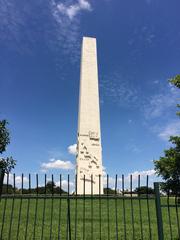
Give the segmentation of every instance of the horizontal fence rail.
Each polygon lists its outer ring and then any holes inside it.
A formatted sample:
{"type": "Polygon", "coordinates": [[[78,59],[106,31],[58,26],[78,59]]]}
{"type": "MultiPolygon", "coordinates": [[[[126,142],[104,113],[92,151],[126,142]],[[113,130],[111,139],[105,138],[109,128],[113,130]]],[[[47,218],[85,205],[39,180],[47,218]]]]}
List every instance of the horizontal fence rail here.
{"type": "Polygon", "coordinates": [[[91,176],[91,194],[85,194],[86,190],[86,175],[83,179],[83,186],[84,194],[80,195],[77,194],[77,176],[70,178],[69,174],[66,179],[59,175],[49,177],[45,174],[42,179],[38,174],[25,176],[23,173],[21,177],[11,174],[4,176],[4,182],[0,189],[0,240],[13,239],[52,239],[87,240],[136,239],[141,240],[150,239],[168,239],[180,239],[180,211],[179,192],[173,195],[169,192],[164,196],[160,191],[160,183],[155,183],[151,187],[148,175],[144,181],[140,175],[127,177],[117,175],[113,178],[108,175],[104,176],[99,176],[99,194],[93,195],[93,176],[91,176]],[[102,179],[104,184],[103,195],[101,189],[101,183],[102,179]]]}

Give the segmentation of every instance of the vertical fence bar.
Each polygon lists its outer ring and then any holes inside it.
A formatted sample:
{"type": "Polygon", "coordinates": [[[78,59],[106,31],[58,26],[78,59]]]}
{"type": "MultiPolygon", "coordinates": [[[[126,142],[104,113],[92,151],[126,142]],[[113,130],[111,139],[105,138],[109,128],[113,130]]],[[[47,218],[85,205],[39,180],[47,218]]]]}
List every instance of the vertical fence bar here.
{"type": "Polygon", "coordinates": [[[77,173],[75,176],[75,240],[77,239],[77,173]]]}
{"type": "Polygon", "coordinates": [[[19,231],[21,219],[22,205],[23,190],[23,180],[24,176],[22,173],[21,180],[21,194],[20,205],[19,210],[18,223],[17,232],[16,239],[19,239],[19,231]]]}
{"type": "MultiPolygon", "coordinates": [[[[3,191],[3,187],[4,177],[5,174],[3,169],[0,169],[0,204],[1,202],[1,197],[3,192],[1,191],[3,191]]],[[[1,230],[0,236],[2,236],[2,232],[1,230]]],[[[3,204],[4,208],[5,208],[5,207],[3,204]]],[[[3,225],[3,220],[2,223],[3,225]]],[[[0,239],[2,239],[1,237],[0,239]]]]}
{"type": "Polygon", "coordinates": [[[163,228],[162,215],[161,202],[160,195],[159,184],[160,183],[156,182],[154,184],[155,197],[156,211],[157,220],[158,232],[158,240],[164,240],[163,228]]]}
{"type": "Polygon", "coordinates": [[[132,175],[130,175],[130,188],[131,202],[131,215],[132,229],[133,239],[135,239],[135,235],[134,220],[134,209],[133,205],[132,192],[133,191],[132,188],[132,175]]]}
{"type": "Polygon", "coordinates": [[[60,193],[59,206],[59,212],[58,227],[58,240],[62,239],[61,238],[61,201],[62,187],[62,180],[61,173],[59,177],[60,179],[60,190],[59,195],[60,193]]]}
{"type": "Polygon", "coordinates": [[[44,194],[43,209],[42,223],[41,236],[41,240],[43,240],[44,236],[44,226],[45,218],[46,204],[46,191],[47,177],[45,173],[44,184],[44,194]]]}
{"type": "Polygon", "coordinates": [[[69,219],[69,240],[71,240],[71,222],[70,207],[70,177],[68,174],[68,209],[69,215],[68,213],[69,219]]]}
{"type": "Polygon", "coordinates": [[[107,225],[108,233],[108,240],[110,240],[110,231],[109,216],[110,216],[109,211],[109,176],[107,173],[107,223],[108,227],[107,225]]]}
{"type": "Polygon", "coordinates": [[[93,175],[91,175],[91,240],[93,240],[93,175]]]}
{"type": "MultiPolygon", "coordinates": [[[[4,208],[2,222],[1,230],[1,234],[0,239],[3,239],[3,235],[4,225],[6,213],[7,201],[7,196],[5,199],[4,208]]],[[[5,175],[7,176],[7,183],[6,190],[6,194],[8,194],[9,179],[9,174],[5,175]]]]}
{"type": "Polygon", "coordinates": [[[124,193],[125,189],[124,182],[124,175],[122,175],[122,188],[123,202],[123,218],[124,232],[124,239],[126,240],[127,239],[126,230],[126,215],[125,202],[124,193]]]}
{"type": "Polygon", "coordinates": [[[99,175],[99,228],[100,240],[101,240],[101,175],[99,175]]]}
{"type": "Polygon", "coordinates": [[[12,201],[11,214],[10,219],[9,232],[8,239],[11,240],[11,232],[13,219],[14,207],[14,202],[15,198],[14,200],[15,190],[15,174],[13,174],[13,197],[12,201]]]}
{"type": "Polygon", "coordinates": [[[85,176],[84,174],[83,183],[83,240],[85,239],[85,189],[86,191],[85,186],[85,176]]]}
{"type": "MultiPolygon", "coordinates": [[[[67,211],[66,224],[66,240],[69,240],[69,219],[67,218],[69,218],[68,214],[69,216],[68,202],[68,197],[67,195],[66,201],[67,199],[67,211]]],[[[69,184],[68,185],[68,190],[69,192],[69,184]]],[[[70,183],[68,181],[66,182],[70,183]]],[[[68,192],[66,193],[68,194],[68,192]]]]}
{"type": "Polygon", "coordinates": [[[116,240],[118,240],[118,216],[117,201],[117,175],[116,173],[115,182],[115,216],[116,230],[116,240]]]}
{"type": "Polygon", "coordinates": [[[53,207],[54,201],[53,202],[54,198],[54,195],[53,197],[54,193],[54,178],[52,173],[51,180],[51,209],[50,224],[50,239],[52,239],[52,228],[53,224],[52,226],[53,218],[53,211],[54,205],[53,207]]]}
{"type": "MultiPolygon", "coordinates": [[[[139,211],[140,225],[141,239],[143,240],[144,239],[143,235],[143,231],[142,216],[142,210],[141,201],[140,196],[141,198],[140,193],[138,193],[138,197],[139,207],[139,211]]],[[[140,192],[141,183],[140,179],[140,175],[138,175],[138,188],[140,192]]]]}
{"type": "Polygon", "coordinates": [[[149,203],[149,177],[147,174],[147,183],[146,181],[147,191],[146,195],[147,197],[147,203],[148,217],[149,232],[149,239],[152,239],[151,226],[150,210],[149,203]]]}
{"type": "Polygon", "coordinates": [[[38,186],[38,174],[36,174],[36,198],[35,209],[34,222],[33,235],[33,239],[37,239],[35,238],[36,230],[37,220],[37,216],[38,202],[38,191],[39,193],[38,189],[39,191],[38,186]]]}
{"type": "Polygon", "coordinates": [[[27,236],[28,232],[27,234],[29,219],[29,215],[30,201],[31,187],[31,176],[29,173],[29,184],[28,195],[29,193],[28,202],[27,211],[26,220],[25,235],[25,240],[27,239],[27,236]]]}
{"type": "Polygon", "coordinates": [[[67,235],[66,235],[68,240],[71,240],[71,228],[70,213],[70,187],[69,182],[70,184],[69,179],[69,173],[68,175],[68,190],[67,205],[67,235]]]}
{"type": "Polygon", "coordinates": [[[179,191],[180,191],[179,189],[177,189],[176,194],[175,201],[176,215],[177,222],[178,234],[179,240],[180,238],[180,224],[179,217],[178,208],[178,204],[180,204],[180,202],[177,201],[180,201],[179,197],[180,193],[179,191]]]}
{"type": "Polygon", "coordinates": [[[169,226],[171,240],[173,239],[172,231],[172,227],[171,218],[170,209],[169,196],[170,194],[168,189],[167,203],[168,212],[169,226]]]}

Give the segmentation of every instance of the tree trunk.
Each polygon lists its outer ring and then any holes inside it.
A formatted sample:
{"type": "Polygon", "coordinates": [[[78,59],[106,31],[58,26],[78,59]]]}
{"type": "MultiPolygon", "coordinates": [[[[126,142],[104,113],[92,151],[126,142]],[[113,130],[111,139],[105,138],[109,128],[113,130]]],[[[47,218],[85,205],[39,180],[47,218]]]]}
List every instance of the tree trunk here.
{"type": "Polygon", "coordinates": [[[0,170],[0,195],[1,197],[3,185],[4,175],[4,171],[1,167],[0,170]]]}

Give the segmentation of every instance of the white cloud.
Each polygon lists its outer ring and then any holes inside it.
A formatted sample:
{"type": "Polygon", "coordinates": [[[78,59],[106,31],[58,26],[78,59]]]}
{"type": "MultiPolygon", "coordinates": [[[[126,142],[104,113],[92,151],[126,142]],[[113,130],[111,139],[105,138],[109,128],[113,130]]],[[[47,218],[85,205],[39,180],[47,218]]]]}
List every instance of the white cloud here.
{"type": "MultiPolygon", "coordinates": [[[[66,191],[68,190],[68,181],[66,180],[62,180],[61,183],[62,189],[66,191]]],[[[69,186],[70,192],[74,191],[75,185],[75,183],[71,181],[69,181],[69,186]]],[[[55,183],[56,186],[60,186],[60,181],[58,181],[56,182],[55,183]]]]}
{"type": "Polygon", "coordinates": [[[146,118],[155,118],[160,116],[164,114],[170,107],[175,106],[176,101],[174,100],[176,99],[172,98],[171,94],[165,94],[167,95],[162,94],[159,94],[152,96],[149,101],[148,106],[145,107],[145,114],[146,118]]]}
{"type": "Polygon", "coordinates": [[[85,0],[78,0],[78,2],[74,4],[72,4],[68,6],[64,5],[66,4],[61,3],[57,4],[57,9],[63,14],[67,15],[71,21],[77,14],[78,14],[82,11],[86,10],[87,11],[91,11],[91,6],[89,2],[85,0]]]}
{"type": "Polygon", "coordinates": [[[106,171],[106,167],[104,166],[102,166],[102,174],[103,176],[107,175],[106,171]]]}
{"type": "Polygon", "coordinates": [[[130,142],[126,144],[126,150],[129,151],[133,152],[134,153],[139,153],[143,151],[143,149],[142,149],[133,142],[130,142]]]}
{"type": "MultiPolygon", "coordinates": [[[[18,175],[19,176],[15,176],[15,183],[16,185],[20,185],[22,182],[22,176],[18,175]]],[[[9,184],[13,185],[14,183],[14,178],[13,174],[10,173],[9,176],[8,180],[9,184]]],[[[23,183],[25,184],[29,182],[28,178],[25,176],[23,176],[23,183]]],[[[4,178],[4,184],[8,183],[7,182],[7,173],[4,178]]]]}
{"type": "MultiPolygon", "coordinates": [[[[72,63],[79,61],[80,57],[81,36],[80,31],[80,12],[90,10],[91,7],[88,1],[82,0],[84,1],[79,1],[75,4],[59,3],[54,0],[51,0],[51,14],[55,21],[55,28],[53,32],[54,33],[55,33],[57,40],[56,38],[55,44],[51,44],[53,49],[54,47],[57,51],[61,50],[61,51],[64,55],[68,55],[69,58],[72,63]]],[[[61,60],[57,60],[57,64],[61,69],[62,65],[61,60]]]]}
{"type": "MultiPolygon", "coordinates": [[[[132,182],[133,188],[136,188],[138,185],[138,178],[140,174],[141,185],[146,185],[146,180],[148,175],[149,177],[150,183],[152,186],[152,179],[154,182],[155,174],[155,170],[153,169],[148,169],[150,170],[136,171],[135,171],[126,175],[124,175],[124,185],[126,189],[129,189],[130,187],[130,179],[132,174],[132,182]]],[[[109,187],[113,189],[114,189],[115,185],[115,177],[109,176],[108,181],[109,187]]],[[[122,175],[120,178],[118,175],[117,180],[117,187],[118,189],[122,189],[122,175]]],[[[104,187],[107,187],[107,176],[106,171],[103,175],[103,183],[104,187]]]]}
{"type": "Polygon", "coordinates": [[[139,175],[142,177],[140,178],[143,178],[149,176],[154,176],[155,174],[155,170],[154,169],[150,169],[150,170],[137,171],[127,174],[129,175],[125,178],[128,179],[129,179],[131,175],[133,176],[133,180],[137,180],[139,175]]]}
{"type": "Polygon", "coordinates": [[[173,86],[170,84],[163,89],[160,93],[153,95],[149,98],[147,102],[144,106],[144,114],[146,118],[147,119],[151,119],[156,118],[162,116],[164,116],[169,113],[169,111],[171,108],[176,106],[177,100],[177,99],[179,95],[178,89],[177,89],[173,86]]]}
{"type": "Polygon", "coordinates": [[[132,81],[128,78],[120,73],[120,70],[116,70],[110,75],[106,75],[101,77],[102,79],[100,86],[101,90],[101,101],[103,101],[108,98],[109,99],[117,104],[121,106],[133,106],[137,106],[139,100],[138,96],[138,92],[136,87],[132,81]]]}
{"type": "Polygon", "coordinates": [[[69,60],[73,63],[78,61],[80,56],[80,45],[81,41],[80,18],[82,12],[89,12],[91,9],[91,5],[88,0],[64,0],[56,1],[58,0],[40,1],[25,1],[23,5],[16,4],[16,1],[12,0],[4,1],[0,0],[0,40],[5,48],[14,50],[21,54],[31,54],[35,46],[41,41],[46,45],[49,50],[55,52],[59,57],[55,59],[57,68],[63,68],[62,63],[64,63],[63,58],[59,55],[68,55],[69,60]],[[34,22],[34,28],[30,27],[32,22],[34,22]]]}
{"type": "MultiPolygon", "coordinates": [[[[115,184],[115,178],[110,176],[108,176],[108,185],[110,188],[114,188],[115,184]]],[[[107,175],[106,175],[104,176],[103,177],[103,185],[105,189],[107,186],[107,175]]],[[[118,180],[119,182],[119,177],[118,180]]]]}
{"type": "Polygon", "coordinates": [[[151,4],[152,0],[146,0],[147,5],[148,4],[151,4]]]}
{"type": "Polygon", "coordinates": [[[169,140],[170,135],[171,136],[180,135],[180,121],[175,121],[173,122],[168,124],[158,135],[161,139],[166,141],[169,140]]]}
{"type": "Polygon", "coordinates": [[[159,181],[159,180],[155,174],[155,170],[154,169],[150,169],[148,170],[139,171],[135,171],[133,172],[128,174],[128,175],[124,177],[124,182],[125,188],[130,189],[130,184],[131,174],[132,176],[132,188],[134,189],[138,187],[138,179],[140,175],[140,185],[142,186],[146,186],[147,184],[147,175],[148,177],[148,185],[151,187],[153,187],[153,182],[158,181],[159,181]]]}
{"type": "Polygon", "coordinates": [[[65,161],[61,160],[50,159],[49,162],[45,163],[42,163],[41,166],[41,170],[43,171],[47,171],[49,169],[66,169],[64,170],[74,169],[74,165],[69,161],[65,161]]]}
{"type": "Polygon", "coordinates": [[[154,80],[153,83],[155,84],[159,84],[159,80],[154,80]]]}
{"type": "MultiPolygon", "coordinates": [[[[108,173],[106,171],[106,167],[103,166],[102,169],[103,181],[103,185],[105,189],[107,186],[107,175],[108,173]]],[[[109,187],[113,187],[115,183],[115,178],[110,176],[108,176],[108,183],[109,187]]]]}
{"type": "Polygon", "coordinates": [[[74,145],[70,145],[68,148],[68,153],[73,154],[71,155],[76,155],[77,153],[77,144],[72,144],[74,145]]]}

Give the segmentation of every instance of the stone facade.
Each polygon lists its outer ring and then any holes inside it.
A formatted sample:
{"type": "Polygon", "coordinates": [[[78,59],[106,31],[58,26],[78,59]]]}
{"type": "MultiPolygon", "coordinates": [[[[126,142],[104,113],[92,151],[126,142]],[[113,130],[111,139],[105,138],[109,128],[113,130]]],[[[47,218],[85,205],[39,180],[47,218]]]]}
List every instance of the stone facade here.
{"type": "Polygon", "coordinates": [[[77,152],[76,162],[77,162],[76,168],[77,178],[77,194],[83,194],[85,191],[85,194],[103,194],[102,173],[102,153],[101,142],[100,119],[99,99],[98,76],[97,57],[96,40],[95,38],[83,37],[81,56],[80,88],[79,97],[79,104],[78,127],[77,152]]]}

